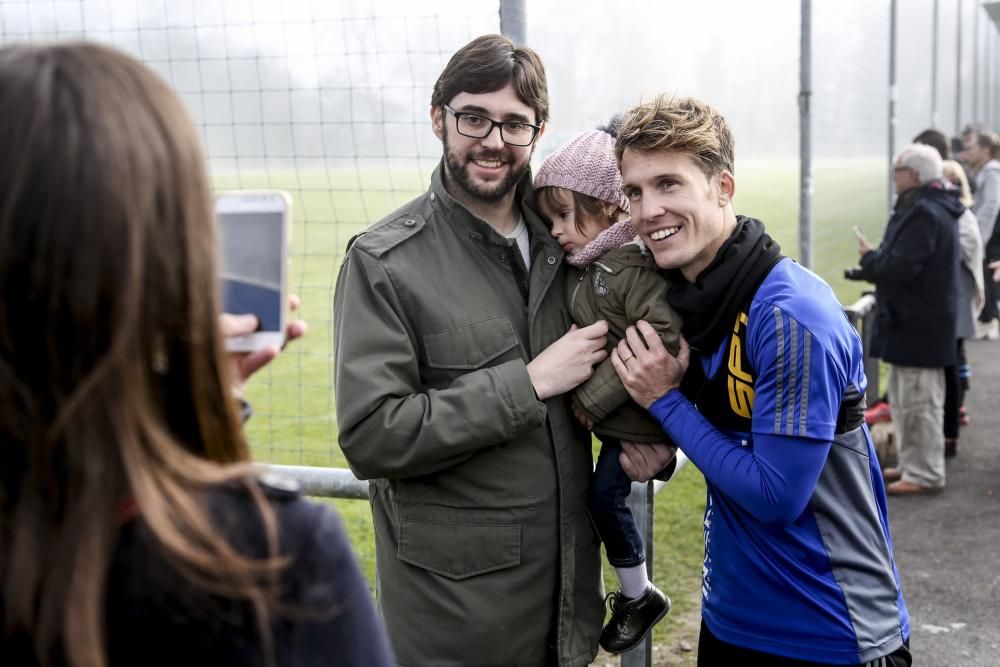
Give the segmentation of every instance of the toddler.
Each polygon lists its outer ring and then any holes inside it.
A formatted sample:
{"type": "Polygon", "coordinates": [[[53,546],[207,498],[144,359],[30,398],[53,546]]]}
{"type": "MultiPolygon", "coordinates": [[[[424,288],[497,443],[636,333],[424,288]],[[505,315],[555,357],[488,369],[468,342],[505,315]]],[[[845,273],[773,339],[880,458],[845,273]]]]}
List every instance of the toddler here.
{"type": "Polygon", "coordinates": [[[620,441],[659,443],[669,440],[658,422],[631,400],[614,369],[609,355],[628,327],[643,319],[655,328],[669,351],[676,355],[682,322],[665,298],[670,285],[659,273],[651,255],[637,236],[628,214],[629,204],[622,191],[622,179],[613,151],[615,126],[582,133],[551,154],[541,166],[534,181],[540,211],[551,223],[551,233],[565,250],[569,271],[567,282],[567,306],[574,322],[582,327],[604,319],[609,325],[607,340],[608,359],[595,368],[592,378],[576,389],[572,397],[574,414],[597,435],[602,444],[588,496],[588,506],[620,585],[620,592],[610,594],[612,617],[601,632],[600,646],[612,653],[624,652],[637,645],[670,609],[670,600],[648,580],[642,538],[626,502],[632,483],[619,464],[620,441]]]}

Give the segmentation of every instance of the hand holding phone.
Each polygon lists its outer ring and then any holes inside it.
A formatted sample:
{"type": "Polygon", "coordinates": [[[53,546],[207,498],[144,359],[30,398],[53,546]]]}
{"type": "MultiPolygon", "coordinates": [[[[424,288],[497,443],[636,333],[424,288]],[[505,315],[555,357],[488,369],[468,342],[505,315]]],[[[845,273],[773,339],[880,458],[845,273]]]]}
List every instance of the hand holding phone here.
{"type": "Polygon", "coordinates": [[[858,241],[858,249],[859,255],[863,256],[874,249],[872,245],[868,242],[860,228],[855,224],[852,228],[858,241]]]}
{"type": "MultiPolygon", "coordinates": [[[[228,354],[233,372],[231,376],[232,388],[236,396],[242,396],[244,386],[253,374],[276,358],[281,351],[277,348],[272,346],[253,352],[239,352],[233,351],[228,354]]],[[[255,315],[235,315],[224,313],[219,316],[219,325],[224,337],[228,338],[252,333],[256,330],[258,323],[255,315]]],[[[286,344],[304,336],[309,326],[304,320],[292,320],[286,327],[286,344]]],[[[289,295],[289,315],[293,318],[301,302],[297,295],[289,295]]]]}
{"type": "Polygon", "coordinates": [[[288,256],[291,202],[288,194],[280,191],[234,192],[221,194],[215,201],[220,234],[221,271],[224,312],[234,315],[253,314],[260,325],[256,331],[228,337],[225,345],[229,351],[252,352],[271,347],[280,348],[285,342],[288,315],[288,256]]]}

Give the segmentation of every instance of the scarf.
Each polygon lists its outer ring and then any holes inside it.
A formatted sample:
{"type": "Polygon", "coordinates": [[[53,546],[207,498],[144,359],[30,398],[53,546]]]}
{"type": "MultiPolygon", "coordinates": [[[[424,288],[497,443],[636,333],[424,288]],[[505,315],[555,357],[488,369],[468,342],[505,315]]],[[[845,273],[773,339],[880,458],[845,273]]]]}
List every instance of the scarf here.
{"type": "Polygon", "coordinates": [[[736,317],[749,303],[766,276],[781,257],[779,244],[766,234],[762,221],[744,216],[737,216],[736,228],[717,253],[711,264],[698,275],[694,283],[687,282],[679,270],[664,271],[664,275],[674,283],[666,298],[684,319],[682,333],[694,350],[713,351],[732,330],[736,317]]]}
{"type": "Polygon", "coordinates": [[[636,232],[629,217],[616,223],[601,232],[578,253],[566,257],[567,264],[580,268],[587,266],[597,259],[603,256],[612,250],[616,249],[634,240],[636,236],[636,232]]]}

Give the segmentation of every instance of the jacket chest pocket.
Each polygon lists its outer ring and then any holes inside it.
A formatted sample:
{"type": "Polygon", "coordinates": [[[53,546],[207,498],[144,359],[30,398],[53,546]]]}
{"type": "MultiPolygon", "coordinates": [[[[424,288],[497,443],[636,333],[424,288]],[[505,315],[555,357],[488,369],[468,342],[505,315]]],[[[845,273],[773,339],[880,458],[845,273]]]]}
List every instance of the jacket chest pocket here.
{"type": "Polygon", "coordinates": [[[428,367],[448,371],[470,371],[485,367],[516,348],[520,344],[510,320],[502,315],[454,327],[446,330],[424,333],[422,337],[425,357],[425,363],[428,367]]]}
{"type": "Polygon", "coordinates": [[[457,581],[484,574],[514,567],[520,564],[521,552],[521,526],[517,524],[483,523],[401,519],[399,526],[397,554],[400,560],[425,570],[457,581]]]}

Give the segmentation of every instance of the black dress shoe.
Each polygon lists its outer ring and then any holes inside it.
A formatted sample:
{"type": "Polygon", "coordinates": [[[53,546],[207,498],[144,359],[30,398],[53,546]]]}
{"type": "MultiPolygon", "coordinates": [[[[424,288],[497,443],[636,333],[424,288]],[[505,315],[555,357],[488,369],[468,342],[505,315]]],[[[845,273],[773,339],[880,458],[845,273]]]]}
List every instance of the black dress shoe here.
{"type": "Polygon", "coordinates": [[[668,613],[671,607],[671,600],[652,584],[648,590],[641,598],[631,599],[618,592],[609,594],[612,615],[607,625],[603,628],[600,639],[600,646],[610,653],[615,654],[627,651],[639,644],[656,624],[668,613]]]}

